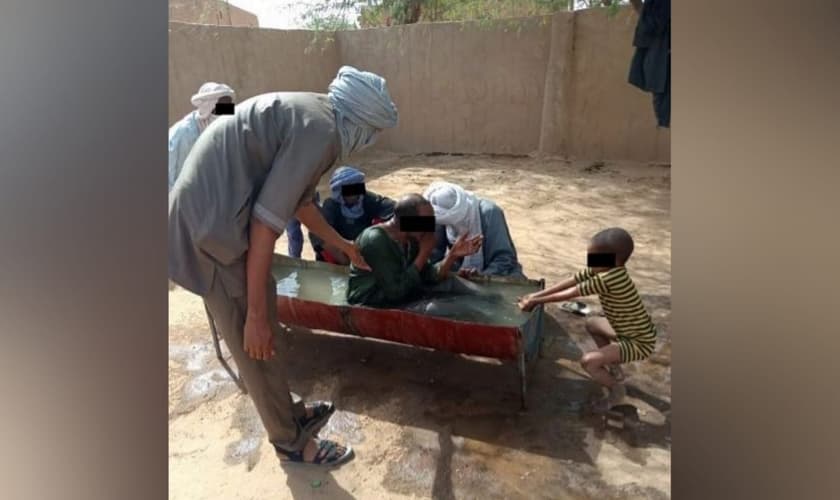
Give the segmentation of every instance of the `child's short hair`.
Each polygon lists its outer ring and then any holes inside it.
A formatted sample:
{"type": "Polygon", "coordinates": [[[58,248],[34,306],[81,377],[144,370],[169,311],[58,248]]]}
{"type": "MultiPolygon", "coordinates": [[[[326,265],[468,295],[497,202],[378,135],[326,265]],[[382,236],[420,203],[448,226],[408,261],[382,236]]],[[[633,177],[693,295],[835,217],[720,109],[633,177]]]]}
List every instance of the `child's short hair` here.
{"type": "Polygon", "coordinates": [[[629,259],[633,252],[634,248],[634,243],[630,234],[622,228],[615,227],[603,230],[597,233],[592,239],[592,243],[598,248],[607,252],[616,254],[617,265],[623,265],[629,259]]]}

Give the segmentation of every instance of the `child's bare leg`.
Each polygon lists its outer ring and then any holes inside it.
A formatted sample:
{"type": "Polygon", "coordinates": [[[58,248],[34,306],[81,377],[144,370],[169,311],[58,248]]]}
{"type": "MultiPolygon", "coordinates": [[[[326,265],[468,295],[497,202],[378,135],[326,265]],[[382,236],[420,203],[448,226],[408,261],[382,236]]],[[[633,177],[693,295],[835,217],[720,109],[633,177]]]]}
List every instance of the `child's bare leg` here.
{"type": "Polygon", "coordinates": [[[619,403],[624,396],[624,387],[613,378],[606,368],[613,363],[618,363],[620,360],[620,353],[619,344],[612,343],[597,350],[586,353],[581,360],[581,365],[594,380],[609,390],[609,396],[601,403],[606,403],[611,406],[619,403]]]}
{"type": "Polygon", "coordinates": [[[618,363],[620,360],[620,352],[618,344],[612,343],[597,350],[588,352],[581,358],[581,365],[584,369],[595,381],[608,388],[612,388],[617,382],[607,371],[606,366],[613,363],[618,363]]]}
{"type": "MultiPolygon", "coordinates": [[[[587,331],[593,339],[599,349],[617,341],[617,335],[607,319],[603,317],[591,317],[587,319],[585,326],[587,331]]],[[[613,377],[620,381],[625,379],[624,374],[618,362],[610,365],[608,369],[613,377]]]]}
{"type": "Polygon", "coordinates": [[[586,320],[585,325],[587,331],[596,343],[599,348],[606,346],[611,342],[617,341],[617,336],[606,318],[602,317],[591,317],[586,320]]]}

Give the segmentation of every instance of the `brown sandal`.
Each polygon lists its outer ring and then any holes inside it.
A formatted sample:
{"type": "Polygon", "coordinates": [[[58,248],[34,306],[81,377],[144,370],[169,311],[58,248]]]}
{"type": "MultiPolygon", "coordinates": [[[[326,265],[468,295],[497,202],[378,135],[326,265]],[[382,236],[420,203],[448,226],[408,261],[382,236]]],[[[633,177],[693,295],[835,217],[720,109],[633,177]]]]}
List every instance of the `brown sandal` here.
{"type": "Polygon", "coordinates": [[[311,461],[306,461],[303,457],[303,450],[293,452],[289,452],[277,449],[278,454],[287,457],[281,461],[284,463],[321,466],[337,466],[345,463],[355,456],[353,450],[350,446],[343,446],[331,440],[319,440],[317,452],[311,461]]]}

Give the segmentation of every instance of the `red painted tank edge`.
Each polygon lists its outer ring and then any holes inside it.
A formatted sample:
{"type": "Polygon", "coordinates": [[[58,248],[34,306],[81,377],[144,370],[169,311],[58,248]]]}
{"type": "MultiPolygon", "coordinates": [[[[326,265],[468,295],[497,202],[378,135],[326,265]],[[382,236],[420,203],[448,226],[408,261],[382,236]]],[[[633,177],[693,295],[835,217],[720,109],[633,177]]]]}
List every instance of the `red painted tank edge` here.
{"type": "Polygon", "coordinates": [[[277,296],[278,319],[292,325],[390,341],[413,346],[420,346],[442,351],[484,356],[499,359],[515,359],[519,352],[522,333],[519,327],[499,326],[490,326],[476,323],[433,317],[395,309],[382,309],[363,306],[337,306],[283,296],[277,296]],[[398,332],[387,330],[390,326],[384,326],[382,331],[370,325],[380,323],[375,320],[371,321],[371,317],[382,316],[382,325],[392,325],[396,322],[403,326],[405,322],[413,324],[414,328],[402,329],[398,332]],[[347,316],[366,324],[365,332],[354,332],[347,324],[347,316]],[[453,326],[457,334],[437,334],[432,332],[452,332],[453,326]]]}

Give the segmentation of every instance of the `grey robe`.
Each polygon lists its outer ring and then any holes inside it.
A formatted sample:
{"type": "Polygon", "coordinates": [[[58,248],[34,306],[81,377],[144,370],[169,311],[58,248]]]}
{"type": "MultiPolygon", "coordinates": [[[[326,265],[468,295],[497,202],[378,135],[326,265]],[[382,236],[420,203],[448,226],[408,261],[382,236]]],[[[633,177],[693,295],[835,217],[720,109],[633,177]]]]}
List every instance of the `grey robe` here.
{"type": "Polygon", "coordinates": [[[245,254],[248,248],[249,224],[252,214],[279,233],[283,232],[301,202],[312,197],[319,179],[335,163],[340,151],[340,141],[331,104],[325,94],[290,92],[265,94],[251,98],[237,105],[235,115],[219,117],[204,131],[187,157],[182,170],[169,195],[169,278],[197,295],[205,295],[217,275],[232,298],[245,294],[245,254]]]}

